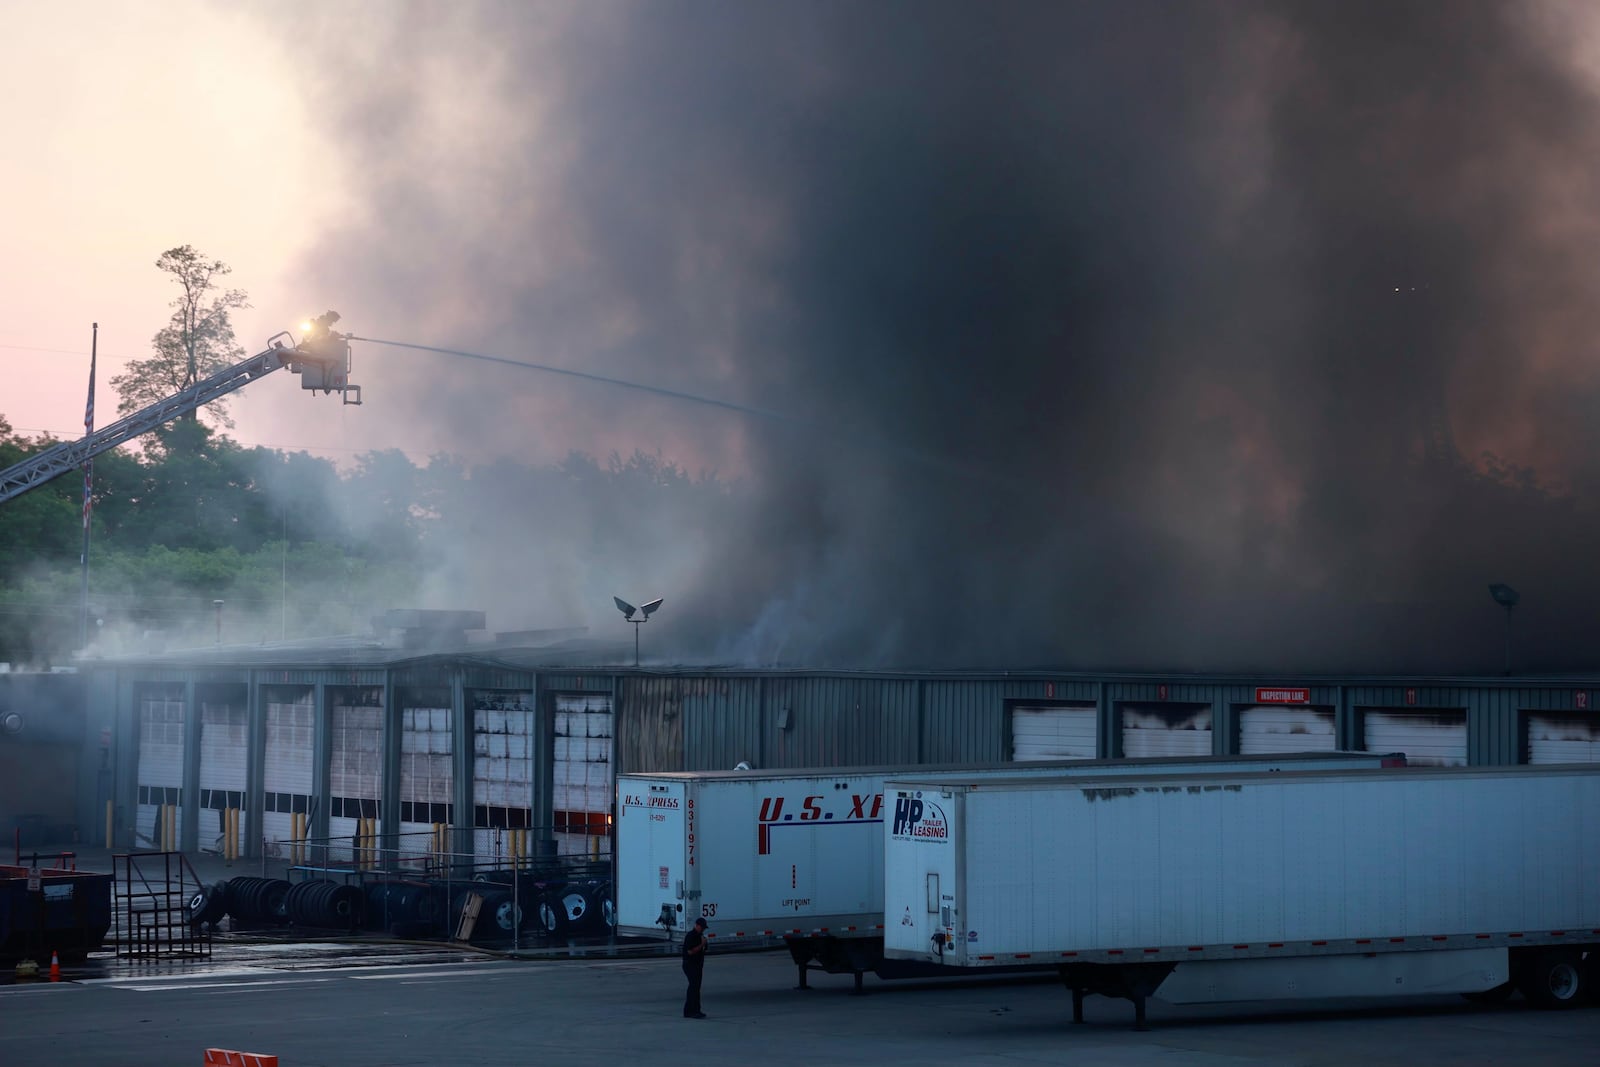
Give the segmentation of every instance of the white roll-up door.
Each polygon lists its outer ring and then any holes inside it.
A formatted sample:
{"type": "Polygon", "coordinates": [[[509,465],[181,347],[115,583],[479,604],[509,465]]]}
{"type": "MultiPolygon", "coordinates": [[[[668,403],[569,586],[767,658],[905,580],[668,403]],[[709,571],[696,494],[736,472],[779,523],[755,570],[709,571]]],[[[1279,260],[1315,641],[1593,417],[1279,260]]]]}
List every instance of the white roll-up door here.
{"type": "MultiPolygon", "coordinates": [[[[249,749],[248,722],[248,706],[203,700],[200,705],[201,719],[199,787],[200,797],[198,846],[203,851],[223,852],[223,812],[229,808],[244,809],[249,749]]],[[[238,831],[241,845],[250,839],[247,813],[241,810],[238,831]]]]}
{"type": "Polygon", "coordinates": [[[374,689],[337,691],[331,708],[330,799],[329,833],[331,840],[330,858],[342,860],[352,857],[361,819],[379,819],[382,779],[384,710],[381,706],[382,689],[374,689]]]}
{"type": "Polygon", "coordinates": [[[1454,709],[1420,711],[1396,709],[1366,709],[1363,713],[1363,743],[1367,751],[1380,753],[1397,752],[1406,754],[1408,766],[1465,766],[1467,762],[1467,728],[1465,711],[1454,709]]]}
{"type": "Polygon", "coordinates": [[[1017,706],[1012,709],[1012,760],[1019,761],[1094,759],[1097,755],[1097,708],[1093,703],[1065,706],[1017,706]]]}
{"type": "Polygon", "coordinates": [[[1240,755],[1251,755],[1296,752],[1333,751],[1336,747],[1334,708],[1299,705],[1255,705],[1241,707],[1239,711],[1240,755]]]}
{"type": "Polygon", "coordinates": [[[270,689],[265,705],[264,789],[265,795],[262,829],[268,855],[289,856],[295,815],[308,816],[312,806],[315,753],[315,714],[313,689],[306,687],[300,690],[270,689]]]}
{"type": "Polygon", "coordinates": [[[1187,704],[1125,704],[1121,706],[1122,756],[1126,758],[1141,758],[1179,756],[1206,756],[1212,754],[1212,710],[1211,705],[1187,704]]]}
{"type": "Polygon", "coordinates": [[[454,825],[452,782],[452,738],[449,707],[405,707],[401,712],[400,801],[399,829],[402,853],[426,852],[435,824],[454,825]]]}
{"type": "Polygon", "coordinates": [[[1585,763],[1600,762],[1600,715],[1572,713],[1557,714],[1545,713],[1530,713],[1527,717],[1528,730],[1527,737],[1528,763],[1534,764],[1585,763]]]}
{"type": "Polygon", "coordinates": [[[536,854],[539,835],[532,833],[534,776],[534,713],[531,694],[516,694],[483,703],[473,712],[474,774],[473,786],[475,854],[480,861],[497,865],[510,858],[509,830],[524,830],[529,855],[536,854]]]}
{"type": "Polygon", "coordinates": [[[163,805],[181,805],[184,761],[185,707],[181,689],[168,690],[147,690],[141,697],[139,705],[139,747],[136,779],[138,792],[135,824],[138,848],[159,849],[164,844],[156,826],[158,813],[163,805]]]}
{"type": "Polygon", "coordinates": [[[555,701],[552,778],[553,831],[560,854],[591,855],[609,850],[605,842],[613,802],[612,751],[613,717],[610,695],[556,694],[555,701]]]}

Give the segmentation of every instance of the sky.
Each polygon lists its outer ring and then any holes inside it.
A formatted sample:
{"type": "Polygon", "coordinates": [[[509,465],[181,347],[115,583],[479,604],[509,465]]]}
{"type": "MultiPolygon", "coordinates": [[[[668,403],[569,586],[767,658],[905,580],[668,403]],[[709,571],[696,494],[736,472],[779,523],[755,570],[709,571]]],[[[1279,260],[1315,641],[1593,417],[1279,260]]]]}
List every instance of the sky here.
{"type": "Polygon", "coordinates": [[[1600,579],[1589,549],[1600,530],[1596,355],[1600,17],[1579,3],[916,3],[205,3],[6,5],[0,88],[17,106],[0,162],[10,254],[0,266],[0,411],[17,430],[69,433],[80,423],[90,322],[101,323],[102,383],[163,324],[171,294],[154,258],[184,243],[228,262],[254,305],[234,318],[245,349],[329,307],[356,336],[494,354],[720,399],[746,413],[411,350],[357,343],[358,409],[269,378],[236,395],[237,440],[351,461],[369,448],[536,462],[638,450],[742,480],[751,500],[738,523],[676,522],[627,559],[604,559],[582,534],[532,546],[519,534],[541,501],[498,500],[502,520],[462,534],[456,565],[420,585],[421,606],[487,608],[497,629],[578,622],[608,633],[611,591],[668,598],[653,625],[664,654],[688,660],[825,666],[1495,672],[1503,662],[1502,620],[1487,583],[1517,586],[1518,667],[1551,671],[1593,666],[1600,579]]]}

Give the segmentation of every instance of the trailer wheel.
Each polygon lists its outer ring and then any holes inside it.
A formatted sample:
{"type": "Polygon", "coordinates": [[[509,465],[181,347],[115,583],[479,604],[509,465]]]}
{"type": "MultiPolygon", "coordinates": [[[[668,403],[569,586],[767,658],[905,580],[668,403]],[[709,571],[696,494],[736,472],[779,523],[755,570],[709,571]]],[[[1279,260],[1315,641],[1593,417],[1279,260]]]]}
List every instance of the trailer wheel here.
{"type": "Polygon", "coordinates": [[[1546,1008],[1570,1008],[1581,1002],[1587,995],[1587,973],[1581,954],[1576,950],[1548,949],[1533,955],[1525,961],[1518,974],[1517,987],[1530,1002],[1546,1008]]]}
{"type": "Polygon", "coordinates": [[[540,932],[549,937],[559,936],[565,932],[566,924],[566,911],[561,902],[550,893],[540,897],[537,906],[537,919],[540,932]]]}

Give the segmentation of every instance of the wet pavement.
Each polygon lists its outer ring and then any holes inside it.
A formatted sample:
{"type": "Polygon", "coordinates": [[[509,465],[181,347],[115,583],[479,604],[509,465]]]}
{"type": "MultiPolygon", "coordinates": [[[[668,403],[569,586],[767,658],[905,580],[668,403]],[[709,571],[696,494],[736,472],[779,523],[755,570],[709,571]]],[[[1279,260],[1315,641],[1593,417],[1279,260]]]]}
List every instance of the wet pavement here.
{"type": "MultiPolygon", "coordinates": [[[[237,924],[229,917],[182,953],[173,946],[155,956],[129,956],[127,941],[133,925],[121,895],[126,886],[113,885],[114,920],[103,948],[81,963],[61,964],[60,981],[97,981],[149,977],[205,977],[267,975],[307,971],[406,966],[445,968],[480,963],[486,959],[643,958],[673,954],[674,949],[665,943],[608,936],[547,940],[528,934],[488,943],[399,939],[374,931],[339,932],[237,924]]],[[[219,855],[189,854],[171,868],[190,890],[240,877],[283,877],[291,873],[285,865],[245,860],[229,861],[219,855]]],[[[36,849],[41,867],[66,865],[78,871],[127,875],[125,860],[120,868],[109,850],[69,847],[36,849]]],[[[48,981],[49,959],[38,960],[38,977],[20,975],[10,963],[0,967],[0,986],[48,981]]],[[[22,850],[21,861],[26,865],[36,850],[22,850]]]]}

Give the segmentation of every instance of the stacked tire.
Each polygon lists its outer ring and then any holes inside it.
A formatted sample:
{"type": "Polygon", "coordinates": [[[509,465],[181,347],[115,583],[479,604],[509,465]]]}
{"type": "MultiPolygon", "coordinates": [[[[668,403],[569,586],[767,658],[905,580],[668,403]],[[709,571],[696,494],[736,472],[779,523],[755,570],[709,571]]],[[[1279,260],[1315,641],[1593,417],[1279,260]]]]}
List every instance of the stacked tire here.
{"type": "Polygon", "coordinates": [[[359,887],[326,880],[308,880],[291,885],[284,898],[285,913],[289,922],[297,926],[330,929],[353,930],[360,926],[365,908],[365,896],[359,887]]]}
{"type": "Polygon", "coordinates": [[[197,927],[208,926],[214,929],[228,912],[228,883],[223,882],[207,886],[202,886],[193,893],[185,903],[186,914],[190,924],[197,927]]]}
{"type": "Polygon", "coordinates": [[[393,937],[407,939],[425,939],[437,936],[444,930],[444,911],[442,895],[437,886],[425,882],[411,881],[369,882],[365,887],[365,925],[370,929],[384,931],[393,937]]]}
{"type": "Polygon", "coordinates": [[[245,876],[231,878],[226,885],[226,912],[238,923],[282,925],[289,921],[287,899],[292,884],[285,880],[245,876]]]}

